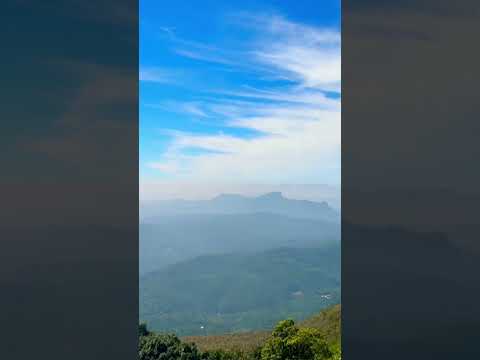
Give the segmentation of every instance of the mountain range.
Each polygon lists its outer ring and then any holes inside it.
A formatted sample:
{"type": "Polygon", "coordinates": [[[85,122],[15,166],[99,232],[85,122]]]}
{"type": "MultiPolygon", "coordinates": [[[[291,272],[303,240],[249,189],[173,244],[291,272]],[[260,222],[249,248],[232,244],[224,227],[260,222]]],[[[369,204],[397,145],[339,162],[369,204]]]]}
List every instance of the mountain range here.
{"type": "Polygon", "coordinates": [[[262,213],[268,213],[286,216],[296,218],[304,218],[337,222],[341,219],[338,212],[329,206],[327,202],[316,202],[305,200],[287,199],[279,192],[272,192],[256,197],[248,197],[236,194],[222,194],[210,200],[199,200],[195,201],[183,200],[156,201],[148,203],[142,204],[140,211],[140,217],[142,222],[155,222],[157,217],[172,215],[205,214],[229,214],[262,213]]]}
{"type": "Polygon", "coordinates": [[[202,327],[213,333],[237,331],[247,331],[270,328],[280,319],[290,317],[301,319],[325,307],[338,303],[340,299],[340,214],[325,202],[287,199],[279,191],[256,197],[248,197],[231,194],[222,194],[210,200],[196,201],[181,200],[157,202],[142,206],[140,230],[140,317],[152,329],[158,331],[173,331],[179,335],[197,335],[203,333],[202,327]]]}
{"type": "Polygon", "coordinates": [[[279,193],[270,193],[259,197],[251,198],[238,195],[220,195],[210,201],[175,201],[157,202],[144,209],[144,219],[140,225],[140,275],[201,255],[261,251],[281,247],[316,247],[340,240],[339,214],[326,203],[286,199],[279,193]]]}

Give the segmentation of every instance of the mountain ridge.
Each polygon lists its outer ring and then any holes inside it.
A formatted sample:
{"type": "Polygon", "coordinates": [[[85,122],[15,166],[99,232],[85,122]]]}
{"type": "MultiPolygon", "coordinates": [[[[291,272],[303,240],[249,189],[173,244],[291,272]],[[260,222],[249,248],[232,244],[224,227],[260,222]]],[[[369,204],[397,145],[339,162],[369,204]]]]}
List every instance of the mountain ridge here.
{"type": "Polygon", "coordinates": [[[206,254],[217,254],[235,252],[247,252],[262,251],[278,247],[320,247],[331,243],[340,241],[340,228],[338,224],[332,222],[305,218],[292,218],[283,215],[267,213],[247,213],[243,214],[198,214],[168,215],[155,217],[151,223],[140,224],[140,273],[144,274],[183,260],[206,254]]]}
{"type": "Polygon", "coordinates": [[[187,200],[181,199],[175,200],[157,201],[141,205],[140,216],[142,222],[149,222],[154,221],[154,217],[170,215],[203,214],[225,214],[261,212],[268,212],[298,218],[309,218],[335,222],[340,222],[340,213],[330,206],[326,201],[318,202],[307,200],[290,199],[283,196],[282,192],[270,192],[256,197],[249,197],[238,194],[221,194],[209,200],[187,200]]]}

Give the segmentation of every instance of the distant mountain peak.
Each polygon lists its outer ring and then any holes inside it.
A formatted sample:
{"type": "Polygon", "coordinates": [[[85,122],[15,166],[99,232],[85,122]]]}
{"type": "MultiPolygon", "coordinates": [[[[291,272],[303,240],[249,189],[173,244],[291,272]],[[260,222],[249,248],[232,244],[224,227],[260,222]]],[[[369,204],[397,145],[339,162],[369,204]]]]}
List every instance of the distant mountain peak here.
{"type": "Polygon", "coordinates": [[[213,198],[213,200],[253,200],[257,199],[272,200],[286,200],[286,199],[281,192],[270,192],[258,196],[256,197],[249,197],[238,194],[230,194],[226,193],[220,194],[213,198]]]}
{"type": "Polygon", "coordinates": [[[220,194],[218,195],[211,200],[224,200],[241,199],[245,199],[245,197],[241,195],[237,194],[220,194]]]}
{"type": "Polygon", "coordinates": [[[159,204],[157,208],[152,208],[146,216],[144,211],[142,219],[168,215],[176,215],[174,216],[197,214],[244,214],[270,213],[295,218],[315,219],[338,222],[340,218],[340,214],[325,202],[295,199],[284,197],[283,193],[279,191],[275,191],[262,194],[259,196],[245,196],[240,194],[224,193],[218,195],[210,200],[186,201],[174,201],[162,204],[159,204]]]}
{"type": "Polygon", "coordinates": [[[286,199],[282,196],[284,195],[280,192],[269,192],[271,193],[267,193],[258,197],[258,199],[286,199]]]}

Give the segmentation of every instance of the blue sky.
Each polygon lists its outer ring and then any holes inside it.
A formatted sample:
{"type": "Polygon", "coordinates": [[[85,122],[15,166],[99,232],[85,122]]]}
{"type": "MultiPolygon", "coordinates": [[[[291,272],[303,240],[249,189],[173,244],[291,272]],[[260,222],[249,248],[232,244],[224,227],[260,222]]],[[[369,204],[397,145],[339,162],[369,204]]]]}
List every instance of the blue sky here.
{"type": "Polygon", "coordinates": [[[180,182],[199,183],[317,184],[340,185],[340,1],[190,1],[161,2],[149,0],[141,0],[140,5],[140,181],[161,184],[180,182]]]}

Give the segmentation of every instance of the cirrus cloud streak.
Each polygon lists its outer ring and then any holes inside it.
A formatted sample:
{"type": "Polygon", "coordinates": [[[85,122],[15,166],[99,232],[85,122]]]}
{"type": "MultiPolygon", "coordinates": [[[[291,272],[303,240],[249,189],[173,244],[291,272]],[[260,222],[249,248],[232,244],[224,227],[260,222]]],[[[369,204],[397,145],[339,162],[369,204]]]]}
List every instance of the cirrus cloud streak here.
{"type": "MultiPolygon", "coordinates": [[[[170,141],[166,151],[160,154],[157,161],[150,162],[146,165],[161,172],[168,179],[204,182],[212,181],[270,183],[320,183],[336,185],[340,184],[340,150],[341,136],[340,87],[340,36],[337,30],[319,28],[291,22],[281,17],[250,16],[249,20],[257,34],[256,39],[244,53],[245,61],[250,67],[258,65],[259,72],[268,67],[262,86],[245,84],[239,87],[215,91],[207,90],[194,104],[177,102],[175,110],[196,117],[208,118],[223,127],[224,131],[213,133],[192,133],[184,131],[169,131],[170,141]],[[241,131],[247,131],[255,135],[245,136],[241,131]],[[186,150],[191,148],[199,150],[193,153],[186,150]]],[[[207,54],[197,54],[196,60],[216,61],[217,56],[210,47],[204,47],[211,52],[207,54]]],[[[234,64],[238,59],[234,61],[221,57],[222,63],[234,64]]],[[[192,55],[186,49],[176,53],[192,55]]],[[[246,17],[242,15],[237,18],[240,24],[246,17]]]]}

